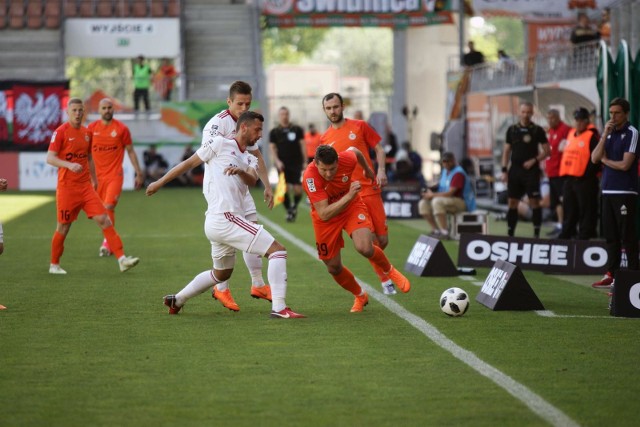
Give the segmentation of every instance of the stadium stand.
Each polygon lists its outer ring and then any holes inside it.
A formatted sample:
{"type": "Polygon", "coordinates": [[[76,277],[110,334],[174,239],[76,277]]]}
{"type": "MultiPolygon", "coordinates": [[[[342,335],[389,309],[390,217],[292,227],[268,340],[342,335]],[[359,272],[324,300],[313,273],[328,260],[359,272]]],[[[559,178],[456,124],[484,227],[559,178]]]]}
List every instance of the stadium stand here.
{"type": "Polygon", "coordinates": [[[8,23],[8,4],[6,0],[0,0],[0,29],[2,29],[6,27],[8,23]]]}
{"type": "Polygon", "coordinates": [[[132,0],[131,15],[133,17],[144,17],[148,16],[148,4],[147,0],[132,0]]]}
{"type": "Polygon", "coordinates": [[[44,15],[44,24],[46,28],[51,29],[55,29],[60,27],[61,23],[61,16],[62,0],[48,0],[45,2],[44,15]]]}
{"type": "Polygon", "coordinates": [[[23,0],[10,0],[9,9],[9,27],[13,29],[22,29],[25,25],[25,6],[23,0]]]}
{"type": "MultiPolygon", "coordinates": [[[[100,17],[110,17],[114,16],[114,10],[113,6],[114,6],[111,0],[97,0],[96,9],[96,15],[100,17]]],[[[126,2],[122,2],[120,3],[124,3],[126,2]]]]}
{"type": "Polygon", "coordinates": [[[94,1],[90,0],[81,0],[80,3],[80,11],[79,13],[81,17],[94,17],[95,15],[95,5],[94,1]]]}
{"type": "Polygon", "coordinates": [[[179,17],[180,15],[180,0],[168,0],[167,3],[167,16],[172,17],[179,17]]]}
{"type": "Polygon", "coordinates": [[[64,16],[69,17],[75,17],[79,16],[79,12],[78,3],[76,0],[64,0],[64,16]]]}
{"type": "Polygon", "coordinates": [[[27,2],[27,21],[26,19],[27,28],[34,29],[38,29],[42,27],[43,23],[43,16],[44,6],[42,1],[32,1],[27,2]]]}

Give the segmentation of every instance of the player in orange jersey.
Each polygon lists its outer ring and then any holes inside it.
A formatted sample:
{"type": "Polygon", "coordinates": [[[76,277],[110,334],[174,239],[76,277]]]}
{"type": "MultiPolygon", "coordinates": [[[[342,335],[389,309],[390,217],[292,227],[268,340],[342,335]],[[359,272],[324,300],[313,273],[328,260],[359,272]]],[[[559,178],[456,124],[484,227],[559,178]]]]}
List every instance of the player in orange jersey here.
{"type": "Polygon", "coordinates": [[[88,218],[93,219],[101,229],[111,249],[117,258],[120,270],[124,272],[138,264],[139,258],[126,256],[123,249],[122,242],[107,214],[106,210],[92,184],[95,180],[91,173],[90,165],[92,140],[90,131],[82,125],[84,110],[83,100],[76,98],[69,99],[67,111],[68,121],[56,129],[52,136],[46,159],[48,164],[59,168],[56,195],[57,223],[52,242],[51,264],[49,270],[49,274],[67,274],[60,266],[59,262],[64,250],[64,242],[72,224],[76,220],[80,210],[84,210],[88,218]]]}
{"type": "MultiPolygon", "coordinates": [[[[362,120],[346,119],[343,114],[344,104],[342,96],[337,93],[330,93],[324,96],[322,103],[324,111],[331,124],[322,136],[321,143],[329,145],[335,148],[337,152],[342,152],[353,146],[362,152],[369,167],[373,169],[371,160],[368,154],[370,149],[375,150],[377,166],[377,174],[374,180],[366,179],[363,167],[357,166],[352,178],[361,182],[362,188],[360,195],[368,209],[373,226],[373,232],[376,239],[375,244],[384,250],[388,244],[388,231],[386,215],[381,195],[381,187],[387,184],[387,178],[385,169],[386,155],[380,142],[381,138],[372,127],[362,120]]],[[[372,262],[373,267],[381,282],[383,292],[388,295],[396,294],[396,290],[391,279],[372,262]]]]}
{"type": "Polygon", "coordinates": [[[353,241],[357,251],[368,259],[374,266],[392,279],[403,293],[410,291],[410,281],[393,267],[380,247],[374,245],[371,231],[372,225],[368,210],[360,196],[363,186],[361,181],[354,179],[359,167],[364,172],[364,180],[374,180],[374,174],[361,151],[354,147],[339,153],[332,147],[327,145],[320,145],[316,151],[314,161],[306,168],[303,179],[303,187],[311,202],[311,216],[315,234],[318,256],[325,264],[329,272],[337,283],[356,297],[350,312],[360,312],[368,302],[368,296],[355,279],[354,275],[342,264],[340,251],[344,246],[342,231],[346,231],[353,241]]]}
{"type": "MultiPolygon", "coordinates": [[[[115,209],[122,191],[123,181],[123,162],[125,149],[135,170],[135,189],[141,188],[144,182],[144,173],[140,167],[136,153],[133,147],[130,131],[125,124],[113,118],[114,109],[112,99],[104,98],[99,103],[99,111],[102,118],[89,124],[88,128],[92,135],[92,157],[95,167],[97,182],[97,191],[106,209],[111,222],[115,226],[115,209]]],[[[105,238],[99,250],[99,256],[108,256],[112,254],[105,238]]]]}

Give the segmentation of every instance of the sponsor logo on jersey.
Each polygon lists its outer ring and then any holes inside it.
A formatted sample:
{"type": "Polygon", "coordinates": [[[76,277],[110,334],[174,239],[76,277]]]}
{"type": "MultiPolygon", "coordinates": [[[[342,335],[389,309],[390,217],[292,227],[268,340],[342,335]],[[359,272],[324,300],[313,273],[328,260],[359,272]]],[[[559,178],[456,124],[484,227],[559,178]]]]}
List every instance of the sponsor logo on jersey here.
{"type": "Polygon", "coordinates": [[[315,183],[313,178],[307,178],[306,181],[309,192],[316,192],[316,188],[315,183]]]}

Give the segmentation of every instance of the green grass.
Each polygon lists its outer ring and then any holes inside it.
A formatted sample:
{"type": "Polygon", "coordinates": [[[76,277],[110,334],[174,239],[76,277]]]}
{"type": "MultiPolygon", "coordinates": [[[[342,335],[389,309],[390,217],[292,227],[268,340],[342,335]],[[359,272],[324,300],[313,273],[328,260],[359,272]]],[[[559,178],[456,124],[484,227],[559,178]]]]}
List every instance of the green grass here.
{"type": "MultiPolygon", "coordinates": [[[[0,315],[0,426],[127,426],[200,425],[409,426],[440,425],[511,426],[548,425],[516,398],[445,351],[404,320],[373,299],[362,314],[349,314],[353,298],[333,282],[323,265],[273,229],[269,230],[288,248],[288,304],[310,317],[299,321],[269,320],[270,304],[249,298],[249,277],[240,254],[231,283],[240,313],[229,312],[207,294],[192,299],[178,316],[168,316],[161,296],[178,291],[196,274],[211,267],[208,242],[203,233],[205,202],[198,190],[166,189],[149,199],[141,193],[125,193],[118,208],[116,225],[128,254],[141,257],[140,266],[122,275],[114,259],[97,258],[101,236],[96,225],[82,216],[72,227],[61,263],[68,276],[48,275],[50,241],[55,225],[55,205],[50,202],[4,224],[5,252],[0,258],[0,303],[8,307],[0,315]]],[[[608,318],[606,295],[587,286],[594,277],[568,279],[525,270],[525,276],[546,308],[562,315],[589,316],[544,318],[532,312],[493,312],[473,301],[480,288],[460,278],[412,278],[412,292],[391,297],[408,311],[428,322],[451,340],[526,387],[583,426],[637,426],[637,397],[640,393],[638,359],[640,344],[637,319],[608,318]],[[440,292],[451,286],[460,286],[472,294],[472,307],[463,318],[447,318],[438,308],[440,292]]],[[[402,267],[414,241],[427,226],[418,221],[391,221],[388,254],[394,265],[402,267]]],[[[282,207],[260,212],[311,247],[314,235],[305,209],[296,223],[287,224],[282,207]]],[[[357,255],[347,239],[342,261],[360,278],[378,289],[379,285],[369,263],[357,255]]],[[[491,223],[491,232],[503,234],[504,223],[491,223]]],[[[457,242],[444,243],[456,260],[457,242]]],[[[477,281],[483,281],[489,269],[478,269],[477,281]]],[[[529,236],[528,224],[520,224],[519,233],[529,236]]],[[[0,218],[5,199],[0,195],[0,218]]]]}

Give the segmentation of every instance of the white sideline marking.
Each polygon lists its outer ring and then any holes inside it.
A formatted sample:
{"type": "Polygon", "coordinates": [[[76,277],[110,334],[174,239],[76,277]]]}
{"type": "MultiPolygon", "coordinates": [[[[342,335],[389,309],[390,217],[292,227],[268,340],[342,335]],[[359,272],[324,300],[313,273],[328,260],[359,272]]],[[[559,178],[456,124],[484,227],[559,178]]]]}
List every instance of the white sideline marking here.
{"type": "Polygon", "coordinates": [[[536,310],[535,313],[542,317],[563,318],[579,318],[602,319],[611,319],[613,318],[624,319],[624,318],[612,316],[602,316],[580,315],[559,315],[552,311],[548,310],[536,310]]]}
{"type": "MultiPolygon", "coordinates": [[[[461,361],[492,381],[525,405],[534,413],[553,426],[580,426],[563,412],[523,385],[479,358],[472,352],[460,347],[425,320],[411,313],[395,301],[381,293],[359,278],[358,281],[370,296],[379,302],[389,310],[423,333],[426,337],[461,361]]],[[[303,251],[311,256],[319,262],[316,250],[278,225],[258,213],[260,221],[270,227],[303,251]]]]}

